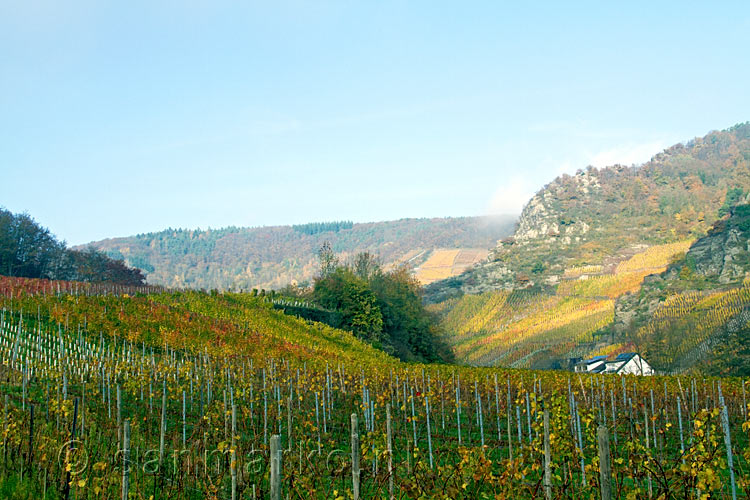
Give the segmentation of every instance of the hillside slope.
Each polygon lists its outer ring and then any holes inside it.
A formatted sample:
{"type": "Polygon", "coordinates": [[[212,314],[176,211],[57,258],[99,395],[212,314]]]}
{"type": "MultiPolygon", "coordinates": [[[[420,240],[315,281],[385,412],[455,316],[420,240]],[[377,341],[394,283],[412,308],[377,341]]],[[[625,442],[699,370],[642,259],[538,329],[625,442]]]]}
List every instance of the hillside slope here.
{"type": "Polygon", "coordinates": [[[613,340],[607,329],[615,319],[616,301],[637,292],[646,276],[666,270],[670,261],[690,246],[690,240],[651,247],[634,255],[611,269],[594,266],[567,269],[560,284],[554,289],[530,289],[490,291],[475,295],[467,295],[430,306],[431,310],[441,317],[442,330],[446,332],[446,342],[451,345],[458,360],[474,365],[498,365],[522,368],[540,368],[563,367],[569,358],[581,357],[604,350],[608,354],[631,348],[633,340],[627,335],[613,340]]]}
{"type": "Polygon", "coordinates": [[[499,241],[488,262],[475,267],[457,277],[438,282],[428,287],[428,299],[434,303],[459,294],[532,286],[551,287],[560,282],[567,269],[591,266],[615,267],[620,261],[649,246],[700,238],[709,229],[732,193],[750,191],[750,122],[668,148],[640,167],[613,166],[601,169],[590,167],[572,176],[566,175],[557,178],[536,194],[525,206],[513,237],[499,241]]]}
{"type": "MultiPolygon", "coordinates": [[[[525,207],[514,236],[500,241],[488,262],[476,266],[461,275],[427,286],[427,299],[438,314],[458,360],[470,364],[527,367],[561,366],[570,358],[639,348],[660,371],[677,371],[693,367],[700,361],[704,370],[716,365],[721,340],[730,332],[737,352],[748,324],[748,275],[750,267],[745,203],[750,189],[750,122],[670,148],[641,167],[590,168],[573,176],[561,176],[535,195],[525,207]]],[[[735,373],[730,368],[720,373],[735,373]]]]}
{"type": "Polygon", "coordinates": [[[361,364],[396,362],[393,358],[347,332],[319,323],[302,320],[275,310],[272,304],[250,294],[165,291],[149,287],[127,288],[83,283],[0,277],[0,305],[4,311],[35,311],[34,315],[26,319],[27,323],[43,318],[46,327],[58,327],[71,331],[84,329],[90,332],[104,332],[116,342],[128,341],[137,345],[163,346],[219,356],[250,355],[269,358],[290,357],[313,362],[329,359],[345,360],[361,364]]]}
{"type": "MultiPolygon", "coordinates": [[[[501,238],[512,233],[516,218],[511,216],[422,219],[402,219],[397,221],[356,224],[342,222],[254,228],[227,228],[215,230],[171,230],[95,242],[90,245],[145,271],[149,284],[176,287],[219,289],[279,288],[294,282],[309,282],[317,271],[317,251],[326,240],[330,242],[334,252],[346,259],[367,250],[378,256],[386,267],[405,264],[412,269],[427,261],[437,249],[489,249],[501,238]]],[[[438,276],[445,277],[462,272],[467,266],[452,262],[448,272],[438,276]]],[[[428,281],[432,275],[425,274],[428,281]]]]}
{"type": "Polygon", "coordinates": [[[399,362],[343,333],[274,313],[249,294],[163,291],[0,277],[0,396],[4,401],[4,465],[0,470],[0,491],[4,499],[46,498],[88,500],[147,497],[162,500],[237,498],[351,498],[358,485],[363,500],[384,498],[391,479],[395,498],[538,498],[544,480],[540,444],[548,429],[550,463],[574,463],[547,488],[555,498],[599,498],[597,455],[602,434],[597,415],[607,415],[607,434],[615,444],[610,476],[625,497],[643,498],[647,479],[654,476],[654,493],[691,498],[696,488],[712,498],[729,498],[730,470],[744,481],[748,468],[744,381],[738,378],[708,379],[697,377],[629,377],[626,385],[619,377],[583,375],[572,379],[565,374],[399,362]],[[723,460],[722,425],[736,452],[733,470],[723,460]],[[644,420],[660,438],[649,441],[650,432],[632,432],[644,420]],[[676,416],[687,431],[684,441],[676,426],[676,416]],[[351,475],[351,463],[360,464],[361,475],[351,475]]]}

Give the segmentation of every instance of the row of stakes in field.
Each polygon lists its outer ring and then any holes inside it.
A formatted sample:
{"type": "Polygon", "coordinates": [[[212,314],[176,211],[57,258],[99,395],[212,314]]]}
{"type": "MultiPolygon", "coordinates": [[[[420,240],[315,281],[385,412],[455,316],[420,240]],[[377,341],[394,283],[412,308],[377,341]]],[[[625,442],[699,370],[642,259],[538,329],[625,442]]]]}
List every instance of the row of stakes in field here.
{"type": "MultiPolygon", "coordinates": [[[[177,381],[184,381],[180,374],[183,365],[188,359],[197,370],[190,372],[190,399],[192,407],[194,381],[200,381],[201,395],[201,418],[203,414],[203,389],[207,390],[206,404],[210,404],[213,374],[205,372],[211,369],[224,376],[228,390],[224,390],[224,404],[226,409],[228,392],[232,409],[232,440],[236,439],[235,424],[236,406],[233,401],[232,372],[226,366],[226,361],[212,359],[208,356],[189,356],[167,348],[161,352],[150,350],[147,355],[144,345],[139,350],[125,340],[121,346],[105,341],[101,335],[98,346],[85,340],[85,333],[80,330],[72,334],[59,330],[53,333],[38,326],[30,332],[24,329],[21,319],[15,324],[3,314],[0,331],[3,364],[20,374],[22,389],[22,411],[26,410],[27,388],[30,379],[61,377],[62,384],[62,401],[68,401],[68,373],[72,373],[82,387],[81,396],[85,407],[85,379],[95,374],[99,376],[102,400],[107,406],[107,414],[111,419],[111,388],[113,379],[126,380],[137,373],[131,368],[137,364],[141,376],[145,366],[151,368],[150,378],[155,381],[158,374],[168,373],[162,380],[163,386],[159,462],[163,463],[166,424],[167,378],[177,381]],[[80,363],[89,363],[84,370],[79,368],[80,363]],[[93,360],[100,369],[90,368],[93,360]]],[[[389,389],[392,405],[394,393],[397,397],[395,404],[404,408],[404,424],[410,423],[413,436],[412,447],[418,443],[414,392],[416,387],[424,396],[424,412],[430,467],[433,467],[432,434],[430,427],[431,410],[428,393],[432,386],[429,373],[425,384],[423,371],[422,385],[418,385],[419,377],[415,376],[400,383],[397,373],[395,388],[389,389]],[[407,414],[407,400],[411,407],[411,419],[407,414]],[[398,398],[401,391],[404,399],[398,398]]],[[[597,432],[600,451],[609,447],[609,433],[606,428],[606,401],[603,383],[596,388],[591,376],[590,398],[586,396],[585,386],[580,382],[585,403],[590,407],[593,403],[600,407],[600,428],[604,428],[606,437],[597,432]]],[[[728,409],[719,382],[718,399],[729,467],[732,497],[736,497],[734,478],[734,471],[728,409]]],[[[315,405],[316,421],[319,425],[319,409],[323,410],[323,432],[333,410],[332,391],[332,374],[327,365],[323,390],[323,406],[319,402],[319,392],[315,391],[315,405]]],[[[568,382],[569,399],[572,433],[579,449],[584,450],[578,402],[568,382]]],[[[363,374],[361,380],[363,417],[368,431],[373,431],[375,418],[374,405],[363,374]]],[[[116,385],[118,439],[124,452],[130,442],[130,423],[124,424],[121,415],[121,385],[116,385]]],[[[476,412],[480,443],[484,447],[485,439],[483,400],[490,401],[490,395],[482,396],[476,380],[474,386],[476,412]]],[[[462,442],[461,416],[462,406],[460,377],[451,377],[456,397],[455,411],[458,442],[462,442]]],[[[281,395],[277,364],[271,361],[269,365],[272,390],[276,397],[279,410],[276,415],[281,430],[281,395]]],[[[513,458],[511,383],[509,376],[506,408],[509,459],[513,458]]],[[[545,495],[549,494],[551,487],[548,471],[548,413],[543,411],[545,460],[544,483],[545,495]]],[[[677,396],[676,412],[679,424],[680,449],[684,452],[682,409],[687,403],[679,377],[678,379],[681,397],[677,396]]],[[[646,447],[657,446],[656,425],[649,426],[648,405],[644,404],[644,419],[646,447]]],[[[261,370],[263,382],[264,443],[268,443],[268,391],[266,385],[266,366],[261,370]]],[[[359,455],[352,448],[352,491],[359,492],[359,455]]],[[[387,408],[389,476],[389,488],[392,489],[393,476],[390,463],[392,447],[390,404],[387,408]]],[[[632,425],[633,399],[627,396],[626,380],[621,377],[623,406],[629,409],[632,425]]],[[[500,409],[497,377],[495,373],[495,398],[498,438],[501,441],[500,409]]],[[[693,414],[697,411],[698,394],[696,382],[693,378],[690,382],[690,397],[693,414]]],[[[531,440],[532,432],[529,405],[530,394],[527,390],[524,395],[528,428],[527,437],[531,440]]],[[[519,443],[523,441],[521,405],[515,404],[519,443]]],[[[607,487],[607,459],[600,459],[602,478],[600,482],[604,494],[607,487]]],[[[442,426],[445,430],[444,382],[440,380],[442,426]]],[[[271,471],[281,472],[280,461],[272,451],[271,471]]],[[[182,436],[185,444],[185,417],[186,395],[182,390],[183,423],[182,436]]],[[[615,391],[610,388],[612,419],[616,420],[615,391]]],[[[584,455],[580,453],[582,483],[586,482],[585,476],[584,455]]],[[[341,383],[341,389],[345,391],[343,367],[339,364],[338,371],[341,383]]],[[[85,412],[81,411],[80,434],[85,432],[85,412]]],[[[149,383],[149,409],[153,411],[153,390],[149,383]]],[[[651,414],[655,416],[653,389],[650,389],[651,414]]],[[[352,426],[352,442],[359,440],[356,426],[352,426]]],[[[742,408],[746,408],[745,387],[743,382],[742,387],[742,408]]],[[[30,420],[30,454],[33,435],[33,415],[30,420]]],[[[287,406],[290,422],[293,403],[290,396],[287,406]]],[[[535,392],[541,393],[541,381],[534,380],[535,392]]],[[[255,415],[252,406],[255,400],[252,396],[252,382],[250,388],[251,415],[255,415]]],[[[128,489],[128,479],[123,475],[123,491],[128,489]]],[[[232,492],[236,492],[236,475],[233,473],[232,492]]],[[[300,394],[299,375],[299,367],[297,373],[297,393],[300,394]]],[[[78,414],[77,398],[74,413],[74,423],[78,414]]],[[[255,372],[249,359],[251,378],[255,372]]],[[[712,382],[712,399],[717,389],[712,382]]],[[[630,394],[637,394],[635,383],[630,394]]],[[[289,439],[291,448],[291,425],[289,425],[289,439]]],[[[6,396],[5,423],[8,408],[6,396]]],[[[318,431],[318,446],[320,449],[320,431],[318,431]]],[[[647,481],[651,491],[651,476],[647,481]]],[[[707,390],[704,385],[704,394],[709,398],[707,390]]],[[[59,412],[56,426],[60,427],[59,412]]],[[[282,366],[289,367],[288,363],[282,361],[282,366]]],[[[143,388],[141,384],[141,400],[143,400],[143,388]]],[[[294,388],[290,378],[290,391],[294,388]]],[[[76,434],[74,424],[71,434],[76,434]]],[[[352,422],[357,423],[355,413],[352,422]]],[[[617,432],[613,435],[616,443],[617,432]]],[[[534,414],[535,422],[539,415],[534,414]]],[[[667,396],[665,383],[665,402],[667,396]]],[[[746,415],[740,411],[743,419],[746,415]]]]}
{"type": "MultiPolygon", "coordinates": [[[[601,498],[607,500],[612,499],[612,486],[610,444],[610,435],[605,423],[599,422],[597,429],[598,454],[601,498]]],[[[282,451],[280,434],[273,434],[270,440],[270,499],[281,500],[282,451]]],[[[358,415],[354,412],[351,416],[351,454],[352,494],[354,499],[360,499],[361,468],[360,463],[360,445],[358,415]]],[[[549,411],[543,408],[543,446],[544,460],[543,485],[545,499],[550,500],[552,495],[549,411]]],[[[122,500],[128,499],[130,470],[130,422],[127,418],[123,424],[122,447],[122,500]]],[[[391,407],[388,403],[386,407],[388,492],[389,498],[395,498],[394,487],[391,407]]],[[[232,405],[232,445],[230,458],[231,482],[231,500],[237,500],[236,415],[236,405],[232,405]]],[[[724,427],[730,472],[733,473],[730,438],[727,426],[726,406],[723,406],[722,421],[724,427]]],[[[164,432],[166,428],[165,418],[166,396],[163,400],[162,411],[159,461],[160,467],[164,458],[164,432]]],[[[32,447],[34,414],[32,405],[30,409],[29,449],[31,453],[32,447]]],[[[76,438],[76,421],[78,413],[78,399],[76,399],[71,436],[71,442],[76,438]]],[[[63,496],[68,499],[70,474],[68,471],[63,489],[63,496]]],[[[737,499],[733,474],[731,478],[732,498],[737,499]]],[[[5,396],[5,420],[7,420],[8,395],[5,396]]],[[[649,476],[649,495],[652,495],[650,480],[649,476]]],[[[253,484],[253,498],[256,498],[255,486],[253,484]]],[[[645,436],[648,442],[648,429],[645,436]]]]}

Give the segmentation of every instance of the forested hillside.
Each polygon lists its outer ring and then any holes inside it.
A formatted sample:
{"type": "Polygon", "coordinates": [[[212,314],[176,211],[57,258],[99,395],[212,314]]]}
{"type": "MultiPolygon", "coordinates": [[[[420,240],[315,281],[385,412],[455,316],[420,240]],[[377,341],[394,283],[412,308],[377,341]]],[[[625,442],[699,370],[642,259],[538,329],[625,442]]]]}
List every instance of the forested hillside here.
{"type": "MultiPolygon", "coordinates": [[[[421,219],[402,219],[397,221],[356,224],[347,221],[286,226],[251,228],[230,227],[221,229],[195,230],[176,229],[96,242],[91,245],[144,271],[149,283],[173,287],[234,289],[267,288],[280,288],[294,282],[311,282],[317,270],[316,252],[328,240],[334,251],[346,260],[361,252],[369,252],[377,256],[385,267],[405,264],[412,270],[427,260],[435,250],[468,248],[489,249],[514,230],[515,216],[499,217],[472,217],[421,219]]],[[[450,269],[457,273],[465,269],[465,265],[451,262],[450,269]]]]}

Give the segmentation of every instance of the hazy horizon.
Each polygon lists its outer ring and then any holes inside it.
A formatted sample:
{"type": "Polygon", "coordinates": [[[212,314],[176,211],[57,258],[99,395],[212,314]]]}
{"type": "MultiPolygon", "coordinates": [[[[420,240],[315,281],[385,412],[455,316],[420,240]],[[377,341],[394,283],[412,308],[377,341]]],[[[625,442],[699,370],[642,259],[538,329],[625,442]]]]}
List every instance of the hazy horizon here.
{"type": "MultiPolygon", "coordinates": [[[[207,231],[220,230],[232,227],[236,227],[239,229],[261,229],[287,227],[291,227],[298,224],[265,224],[267,225],[248,226],[234,226],[230,225],[226,226],[188,227],[166,227],[153,231],[132,233],[132,234],[115,235],[96,240],[73,244],[66,242],[69,247],[79,247],[105,240],[131,237],[141,234],[151,234],[169,230],[178,231],[182,230],[189,231],[207,231]]],[[[398,219],[394,219],[373,221],[351,221],[356,225],[377,224],[395,222],[400,220],[423,219],[449,219],[472,218],[509,218],[518,219],[520,216],[520,214],[496,214],[474,215],[467,216],[461,215],[438,217],[403,217],[398,219]]],[[[343,218],[336,220],[325,220],[309,221],[306,223],[319,223],[345,221],[349,221],[350,219],[343,218]]],[[[54,233],[52,228],[47,229],[54,233]]]]}
{"type": "Polygon", "coordinates": [[[13,212],[25,211],[71,245],[176,227],[271,226],[346,219],[356,222],[501,213],[518,214],[531,195],[560,174],[588,166],[643,163],[665,148],[750,119],[746,47],[750,46],[750,5],[744,2],[697,5],[679,3],[610,5],[597,3],[513,5],[485,2],[457,7],[429,2],[360,4],[341,2],[288,2],[254,5],[199,1],[179,4],[32,1],[0,5],[0,57],[4,72],[0,85],[0,163],[3,167],[0,204],[13,212]]]}

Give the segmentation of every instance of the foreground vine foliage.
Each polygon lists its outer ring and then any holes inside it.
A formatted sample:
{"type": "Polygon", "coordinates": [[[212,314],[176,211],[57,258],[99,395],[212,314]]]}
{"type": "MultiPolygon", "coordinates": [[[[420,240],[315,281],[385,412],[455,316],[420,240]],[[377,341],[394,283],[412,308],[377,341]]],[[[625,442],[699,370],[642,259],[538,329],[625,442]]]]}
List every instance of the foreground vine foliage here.
{"type": "Polygon", "coordinates": [[[400,363],[344,332],[282,314],[260,299],[242,294],[103,287],[73,283],[0,278],[0,376],[3,408],[0,459],[0,493],[5,498],[146,499],[269,498],[272,490],[272,443],[280,436],[280,496],[284,498],[354,498],[352,454],[359,458],[359,498],[493,498],[600,498],[600,458],[610,459],[613,498],[747,498],[749,493],[750,428],[745,384],[743,380],[681,377],[644,378],[400,363]],[[597,429],[603,428],[612,453],[602,456],[597,429]],[[352,415],[356,415],[355,440],[352,436],[352,415]],[[545,442],[549,442],[549,463],[545,459],[545,442]]]}

